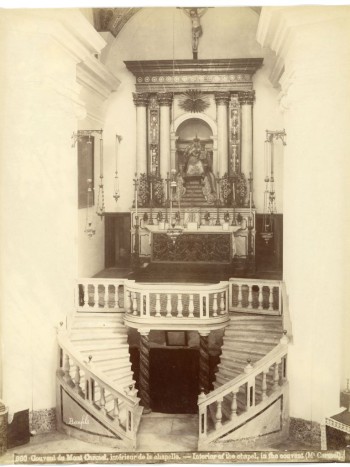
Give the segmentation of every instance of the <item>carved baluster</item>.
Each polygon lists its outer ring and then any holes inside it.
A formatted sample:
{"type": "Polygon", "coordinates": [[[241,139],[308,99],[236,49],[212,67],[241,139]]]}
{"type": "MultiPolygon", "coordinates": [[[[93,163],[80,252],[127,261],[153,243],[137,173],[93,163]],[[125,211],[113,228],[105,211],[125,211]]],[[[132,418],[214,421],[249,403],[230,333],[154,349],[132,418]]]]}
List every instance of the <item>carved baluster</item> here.
{"type": "Polygon", "coordinates": [[[63,378],[66,383],[70,384],[72,383],[72,379],[70,375],[70,364],[69,355],[67,354],[65,354],[64,366],[63,367],[64,374],[63,378]]]}
{"type": "Polygon", "coordinates": [[[222,425],[222,403],[223,399],[219,399],[217,402],[216,412],[215,419],[216,417],[215,425],[215,429],[217,429],[221,427],[222,425]]]}
{"type": "Polygon", "coordinates": [[[253,306],[252,290],[252,286],[250,285],[248,285],[248,308],[252,308],[253,306]]]}
{"type": "Polygon", "coordinates": [[[226,314],[225,313],[226,309],[225,302],[225,292],[221,292],[220,305],[220,315],[226,314]]]}
{"type": "Polygon", "coordinates": [[[218,308],[217,293],[214,293],[213,300],[213,317],[216,317],[217,315],[218,308]]]}
{"type": "Polygon", "coordinates": [[[267,372],[265,371],[263,371],[262,376],[262,400],[265,400],[267,397],[267,372]]]}
{"type": "Polygon", "coordinates": [[[277,361],[274,365],[274,371],[273,386],[273,390],[276,390],[279,386],[279,364],[277,361]]]}
{"type": "Polygon", "coordinates": [[[182,313],[183,311],[182,294],[178,294],[177,312],[177,317],[182,319],[183,315],[182,313]]]}
{"type": "Polygon", "coordinates": [[[107,412],[107,411],[105,407],[106,405],[105,392],[105,388],[101,387],[100,388],[101,393],[100,398],[100,404],[101,412],[105,414],[106,416],[107,412]]]}
{"type": "Polygon", "coordinates": [[[125,295],[124,293],[125,299],[125,303],[124,305],[127,313],[131,313],[132,312],[131,307],[131,294],[130,290],[125,290],[125,295]]]}
{"type": "Polygon", "coordinates": [[[99,297],[98,284],[95,284],[94,287],[94,308],[99,308],[99,297]]]}
{"type": "Polygon", "coordinates": [[[232,398],[230,410],[230,420],[237,416],[237,392],[239,391],[233,391],[232,394],[232,398]]]}
{"type": "Polygon", "coordinates": [[[259,301],[258,309],[261,310],[263,309],[263,287],[260,283],[259,288],[258,303],[259,301]]]}
{"type": "Polygon", "coordinates": [[[170,317],[172,316],[171,311],[172,311],[171,298],[171,294],[167,294],[167,301],[166,310],[167,314],[166,312],[166,317],[170,317]]]}
{"type": "Polygon", "coordinates": [[[193,294],[190,294],[189,299],[189,316],[187,317],[192,318],[194,317],[194,298],[193,294]]]}
{"type": "Polygon", "coordinates": [[[119,412],[118,397],[117,399],[115,396],[114,401],[113,418],[115,423],[119,426],[120,424],[119,412]]]}
{"type": "Polygon", "coordinates": [[[109,308],[109,288],[108,284],[106,284],[102,287],[104,287],[103,302],[103,307],[105,308],[109,308]]]}
{"type": "Polygon", "coordinates": [[[88,288],[84,285],[86,284],[82,284],[80,285],[81,289],[80,290],[82,294],[81,298],[79,301],[79,303],[82,303],[84,309],[88,307],[88,288]]]}
{"type": "Polygon", "coordinates": [[[242,308],[242,284],[238,284],[238,297],[237,299],[238,303],[237,307],[240,308],[242,308]]]}
{"type": "Polygon", "coordinates": [[[160,314],[161,306],[160,299],[160,295],[158,292],[156,295],[156,301],[155,310],[156,312],[155,316],[157,317],[161,317],[161,312],[160,314]]]}
{"type": "Polygon", "coordinates": [[[137,315],[138,314],[137,305],[137,293],[135,292],[133,292],[132,297],[132,303],[133,315],[137,315]]]}
{"type": "Polygon", "coordinates": [[[203,406],[199,404],[206,399],[206,396],[203,388],[202,387],[200,395],[198,396],[199,414],[199,438],[201,439],[206,438],[207,432],[207,406],[205,405],[203,406]]]}
{"type": "Polygon", "coordinates": [[[273,309],[273,288],[271,285],[269,288],[269,311],[272,311],[273,309]]]}
{"type": "Polygon", "coordinates": [[[80,368],[77,364],[75,369],[74,384],[74,391],[78,393],[81,393],[80,382],[80,368]]]}
{"type": "Polygon", "coordinates": [[[119,309],[119,287],[118,285],[114,285],[114,309],[117,310],[119,309]]]}

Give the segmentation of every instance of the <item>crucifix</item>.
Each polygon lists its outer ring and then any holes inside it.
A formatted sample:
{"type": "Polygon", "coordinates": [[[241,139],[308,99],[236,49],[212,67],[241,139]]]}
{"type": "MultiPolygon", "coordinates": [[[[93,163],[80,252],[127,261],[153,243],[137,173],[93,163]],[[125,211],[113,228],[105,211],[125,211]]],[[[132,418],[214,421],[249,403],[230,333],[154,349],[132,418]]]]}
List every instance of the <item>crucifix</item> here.
{"type": "Polygon", "coordinates": [[[182,8],[186,15],[191,19],[192,27],[192,47],[193,59],[198,59],[198,46],[199,38],[203,35],[202,27],[200,23],[200,19],[204,14],[208,8],[182,8]]]}

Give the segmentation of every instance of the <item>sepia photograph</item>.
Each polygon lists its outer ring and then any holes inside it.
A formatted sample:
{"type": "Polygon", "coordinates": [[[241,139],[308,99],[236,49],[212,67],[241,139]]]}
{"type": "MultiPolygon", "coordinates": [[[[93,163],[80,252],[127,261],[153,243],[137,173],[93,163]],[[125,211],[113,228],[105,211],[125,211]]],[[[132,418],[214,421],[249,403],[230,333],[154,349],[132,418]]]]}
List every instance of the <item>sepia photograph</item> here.
{"type": "Polygon", "coordinates": [[[350,84],[350,5],[253,5],[147,2],[119,5],[104,4],[13,6],[0,1],[0,130],[0,464],[175,464],[350,463],[350,313],[346,290],[350,283],[350,84]]]}

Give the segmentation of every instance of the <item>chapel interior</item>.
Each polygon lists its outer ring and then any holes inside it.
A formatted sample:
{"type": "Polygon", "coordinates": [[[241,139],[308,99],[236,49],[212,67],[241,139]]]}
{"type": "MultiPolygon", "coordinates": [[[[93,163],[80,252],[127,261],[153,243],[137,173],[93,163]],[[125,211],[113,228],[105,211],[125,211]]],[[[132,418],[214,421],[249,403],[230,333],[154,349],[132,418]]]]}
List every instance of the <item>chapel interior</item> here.
{"type": "MultiPolygon", "coordinates": [[[[350,74],[349,7],[308,6],[288,7],[213,7],[168,7],[12,10],[0,11],[0,23],[6,64],[0,77],[7,94],[1,109],[2,135],[1,185],[3,249],[1,263],[0,456],[41,434],[58,432],[78,440],[122,451],[142,450],[143,430],[153,420],[160,425],[152,441],[162,446],[161,417],[191,427],[191,450],[214,451],[269,449],[291,439],[321,449],[343,449],[350,446],[350,320],[345,299],[349,251],[346,228],[350,221],[345,164],[350,142],[350,101],[346,96],[350,74]]],[[[179,450],[188,448],[175,431],[179,450]]]]}

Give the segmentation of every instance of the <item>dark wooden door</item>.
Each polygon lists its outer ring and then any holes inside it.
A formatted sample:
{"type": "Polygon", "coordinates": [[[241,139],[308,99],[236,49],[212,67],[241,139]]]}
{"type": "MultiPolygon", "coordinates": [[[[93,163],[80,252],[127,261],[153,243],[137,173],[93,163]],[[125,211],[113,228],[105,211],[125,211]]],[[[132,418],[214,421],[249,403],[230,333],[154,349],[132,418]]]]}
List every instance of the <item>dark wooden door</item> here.
{"type": "Polygon", "coordinates": [[[167,413],[197,413],[198,384],[199,364],[199,351],[196,349],[178,349],[154,348],[150,350],[150,393],[152,410],[156,412],[167,413]]]}
{"type": "Polygon", "coordinates": [[[131,219],[130,213],[107,213],[105,217],[105,268],[116,267],[128,267],[130,263],[131,251],[130,235],[131,219]]]}

